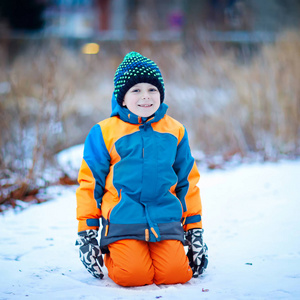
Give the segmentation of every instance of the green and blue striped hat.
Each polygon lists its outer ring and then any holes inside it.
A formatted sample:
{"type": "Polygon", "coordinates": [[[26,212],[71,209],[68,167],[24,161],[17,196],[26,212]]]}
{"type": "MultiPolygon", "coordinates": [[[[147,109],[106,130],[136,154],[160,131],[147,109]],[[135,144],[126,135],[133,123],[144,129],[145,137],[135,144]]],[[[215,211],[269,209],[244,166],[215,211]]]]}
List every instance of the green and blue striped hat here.
{"type": "Polygon", "coordinates": [[[141,82],[149,83],[157,87],[160,93],[161,104],[164,100],[164,96],[165,92],[164,87],[164,82],[160,71],[157,65],[151,60],[143,56],[139,53],[135,52],[129,52],[124,58],[123,62],[119,66],[116,71],[114,78],[114,92],[115,98],[119,105],[123,106],[122,105],[123,100],[126,93],[131,87],[138,83],[143,83],[141,82]]]}

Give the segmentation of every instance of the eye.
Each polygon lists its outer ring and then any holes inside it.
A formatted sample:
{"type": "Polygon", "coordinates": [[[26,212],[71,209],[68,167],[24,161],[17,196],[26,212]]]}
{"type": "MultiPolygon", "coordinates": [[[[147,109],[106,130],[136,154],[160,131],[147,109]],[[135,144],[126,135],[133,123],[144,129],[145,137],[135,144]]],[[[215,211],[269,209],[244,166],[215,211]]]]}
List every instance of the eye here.
{"type": "Polygon", "coordinates": [[[139,89],[135,89],[131,90],[131,92],[135,93],[139,92],[139,89]]]}
{"type": "Polygon", "coordinates": [[[149,91],[152,92],[156,92],[157,90],[157,88],[150,88],[149,91]]]}

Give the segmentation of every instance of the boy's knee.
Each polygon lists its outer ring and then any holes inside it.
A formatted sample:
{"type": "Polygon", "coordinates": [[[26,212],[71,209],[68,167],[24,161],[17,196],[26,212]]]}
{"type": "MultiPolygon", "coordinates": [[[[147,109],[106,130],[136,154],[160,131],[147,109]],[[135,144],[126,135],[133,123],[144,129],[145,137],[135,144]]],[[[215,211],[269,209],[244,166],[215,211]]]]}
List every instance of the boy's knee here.
{"type": "Polygon", "coordinates": [[[115,266],[112,271],[113,272],[109,272],[109,275],[114,282],[122,286],[138,286],[149,285],[153,283],[154,274],[154,270],[153,268],[147,269],[141,267],[139,268],[135,267],[128,269],[126,269],[115,266]]]}
{"type": "Polygon", "coordinates": [[[154,269],[151,258],[149,252],[148,244],[146,242],[135,240],[123,240],[112,243],[109,248],[111,253],[106,254],[104,259],[108,272],[109,277],[116,283],[122,286],[141,286],[153,283],[154,273],[154,269]]]}
{"type": "Polygon", "coordinates": [[[156,270],[155,273],[154,283],[158,285],[161,284],[170,284],[185,283],[191,279],[193,274],[192,270],[189,266],[181,267],[177,265],[172,265],[170,266],[160,270],[156,270]]]}

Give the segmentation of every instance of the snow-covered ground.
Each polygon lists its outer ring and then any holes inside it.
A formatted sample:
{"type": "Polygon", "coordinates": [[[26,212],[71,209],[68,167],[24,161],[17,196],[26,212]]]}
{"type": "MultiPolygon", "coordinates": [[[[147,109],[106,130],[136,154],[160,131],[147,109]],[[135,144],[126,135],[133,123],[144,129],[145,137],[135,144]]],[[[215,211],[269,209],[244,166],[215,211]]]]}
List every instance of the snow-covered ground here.
{"type": "Polygon", "coordinates": [[[0,240],[0,299],[154,299],[286,299],[300,299],[300,186],[300,160],[296,161],[283,161],[279,163],[251,164],[243,165],[228,170],[202,171],[200,185],[203,204],[204,237],[209,249],[209,267],[204,275],[183,285],[158,286],[154,285],[134,288],[126,288],[116,285],[107,275],[107,271],[104,267],[105,276],[103,280],[95,279],[85,270],[78,257],[78,250],[74,245],[77,231],[75,191],[76,187],[52,187],[47,190],[48,194],[56,195],[53,200],[37,205],[33,205],[20,212],[10,211],[0,216],[1,235],[0,240]]]}

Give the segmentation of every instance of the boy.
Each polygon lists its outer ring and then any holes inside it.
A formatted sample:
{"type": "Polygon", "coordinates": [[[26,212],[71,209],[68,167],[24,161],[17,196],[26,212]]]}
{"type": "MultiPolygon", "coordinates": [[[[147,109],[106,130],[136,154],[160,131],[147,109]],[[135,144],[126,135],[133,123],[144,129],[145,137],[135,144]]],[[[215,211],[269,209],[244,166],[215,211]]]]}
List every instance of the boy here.
{"type": "Polygon", "coordinates": [[[183,125],[167,115],[167,105],[163,103],[165,94],[163,78],[157,65],[149,59],[136,52],[129,52],[117,70],[114,78],[113,111],[111,117],[99,123],[92,128],[85,142],[83,159],[78,179],[80,185],[76,193],[77,199],[78,238],[76,244],[80,246],[80,259],[91,274],[98,278],[103,278],[103,272],[99,266],[103,266],[102,252],[105,256],[104,260],[110,278],[118,284],[124,286],[140,286],[148,284],[167,284],[184,283],[202,273],[207,265],[207,248],[202,239],[201,203],[199,190],[196,185],[200,177],[195,162],[191,155],[186,131],[183,125]],[[184,249],[184,233],[189,245],[189,250],[186,256],[184,249]],[[99,248],[97,238],[101,218],[102,228],[99,248]]]}

